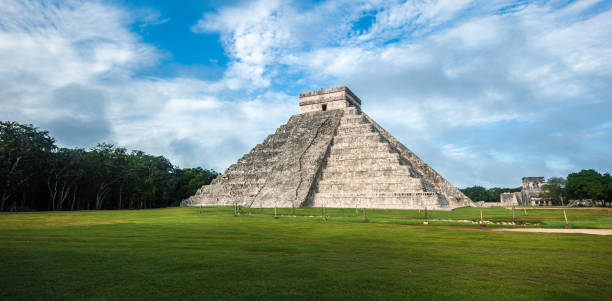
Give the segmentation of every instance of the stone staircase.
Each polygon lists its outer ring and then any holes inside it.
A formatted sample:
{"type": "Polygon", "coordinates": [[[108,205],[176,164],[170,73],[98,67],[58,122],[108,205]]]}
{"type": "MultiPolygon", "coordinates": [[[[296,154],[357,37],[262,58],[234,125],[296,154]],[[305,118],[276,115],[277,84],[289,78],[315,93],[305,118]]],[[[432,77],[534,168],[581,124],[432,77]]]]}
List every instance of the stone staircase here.
{"type": "Polygon", "coordinates": [[[423,207],[436,208],[441,208],[438,196],[410,166],[402,162],[400,155],[375,128],[358,108],[352,107],[344,109],[344,113],[332,142],[329,154],[325,161],[311,201],[311,206],[344,207],[389,208],[423,207]]]}

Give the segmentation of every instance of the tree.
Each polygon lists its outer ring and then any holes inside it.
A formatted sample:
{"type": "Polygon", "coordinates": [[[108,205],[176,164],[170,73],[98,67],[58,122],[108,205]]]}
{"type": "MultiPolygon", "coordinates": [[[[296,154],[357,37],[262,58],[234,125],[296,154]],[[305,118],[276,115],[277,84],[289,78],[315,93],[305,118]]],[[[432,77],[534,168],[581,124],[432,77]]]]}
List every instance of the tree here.
{"type": "Polygon", "coordinates": [[[103,203],[112,188],[112,185],[122,179],[122,167],[127,161],[125,148],[115,148],[114,145],[105,143],[100,143],[87,154],[88,163],[91,173],[87,176],[91,178],[93,184],[97,187],[95,197],[95,209],[102,209],[103,203]]]}
{"type": "Polygon", "coordinates": [[[195,194],[199,188],[205,185],[209,184],[220,174],[212,170],[204,169],[200,167],[195,168],[187,168],[176,170],[177,176],[179,180],[177,192],[177,203],[184,199],[195,194]]]}
{"type": "Polygon", "coordinates": [[[606,178],[596,171],[592,169],[587,170],[582,170],[577,173],[572,173],[567,176],[566,188],[568,197],[578,199],[585,199],[602,200],[607,197],[607,187],[606,178]]]}
{"type": "Polygon", "coordinates": [[[549,198],[556,202],[560,202],[563,207],[566,199],[566,191],[565,186],[567,181],[563,178],[559,177],[552,177],[547,180],[547,183],[543,185],[543,192],[542,197],[549,198]]]}
{"type": "Polygon", "coordinates": [[[473,201],[477,202],[481,201],[488,202],[500,202],[500,195],[505,192],[516,192],[521,191],[521,187],[515,188],[505,188],[495,187],[487,189],[481,186],[477,186],[467,187],[469,188],[460,189],[463,193],[473,201]]]}
{"type": "Polygon", "coordinates": [[[51,154],[48,174],[46,182],[49,193],[49,208],[53,210],[61,210],[69,197],[73,197],[70,207],[73,210],[75,203],[80,180],[86,175],[83,166],[86,153],[84,149],[77,149],[59,148],[51,154]]]}
{"type": "Polygon", "coordinates": [[[486,188],[479,186],[475,185],[477,186],[470,187],[463,189],[461,189],[462,192],[473,201],[477,202],[482,201],[487,201],[488,197],[486,188]]]}
{"type": "MultiPolygon", "coordinates": [[[[605,200],[607,203],[612,203],[612,177],[609,173],[605,173],[603,176],[603,179],[605,186],[606,195],[605,200]]],[[[609,207],[610,204],[608,204],[609,207]]]]}
{"type": "Polygon", "coordinates": [[[25,125],[14,122],[0,122],[0,175],[2,183],[2,190],[0,202],[0,211],[3,211],[7,202],[21,186],[42,170],[48,161],[49,157],[51,151],[56,148],[54,139],[49,136],[47,131],[40,131],[32,125],[25,125]]]}
{"type": "Polygon", "coordinates": [[[200,168],[182,169],[173,166],[169,160],[162,156],[153,156],[140,151],[128,152],[125,148],[117,147],[111,144],[102,143],[89,150],[64,148],[56,148],[53,140],[46,131],[41,131],[31,125],[24,125],[13,122],[1,122],[0,127],[0,210],[6,209],[8,201],[17,201],[20,197],[22,209],[28,199],[31,200],[31,208],[39,210],[61,210],[142,208],[164,207],[177,204],[183,199],[193,194],[203,185],[210,183],[218,174],[213,171],[200,168]]]}

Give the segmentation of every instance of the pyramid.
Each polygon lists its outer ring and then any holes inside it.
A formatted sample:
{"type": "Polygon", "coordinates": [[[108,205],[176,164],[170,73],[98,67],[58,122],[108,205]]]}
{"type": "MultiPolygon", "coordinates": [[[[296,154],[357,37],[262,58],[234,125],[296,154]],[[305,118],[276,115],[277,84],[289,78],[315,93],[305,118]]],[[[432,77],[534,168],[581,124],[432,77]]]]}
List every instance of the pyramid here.
{"type": "Polygon", "coordinates": [[[289,121],[280,127],[209,184],[201,187],[195,195],[181,202],[181,206],[221,206],[237,204],[248,207],[315,207],[413,209],[427,208],[434,209],[449,209],[474,205],[473,202],[368,116],[360,110],[361,100],[346,87],[329,88],[300,94],[300,113],[290,117],[289,121]]]}

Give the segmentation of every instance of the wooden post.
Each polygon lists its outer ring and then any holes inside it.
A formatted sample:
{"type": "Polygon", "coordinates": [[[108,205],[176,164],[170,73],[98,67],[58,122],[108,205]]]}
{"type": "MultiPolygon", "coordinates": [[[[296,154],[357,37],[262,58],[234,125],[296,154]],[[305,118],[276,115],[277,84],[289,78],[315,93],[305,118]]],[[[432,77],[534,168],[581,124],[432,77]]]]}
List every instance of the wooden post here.
{"type": "Polygon", "coordinates": [[[277,207],[275,204],[274,211],[274,219],[278,219],[277,212],[277,207]]]}
{"type": "Polygon", "coordinates": [[[326,214],[326,209],[324,205],[322,208],[322,221],[325,222],[327,221],[326,214]]]}
{"type": "Polygon", "coordinates": [[[512,219],[514,223],[515,221],[515,208],[516,207],[512,206],[512,219]]]}
{"type": "Polygon", "coordinates": [[[427,208],[428,207],[425,207],[424,212],[425,216],[424,214],[424,220],[423,224],[427,225],[428,223],[427,208]]]}
{"type": "Polygon", "coordinates": [[[568,222],[568,219],[566,214],[566,210],[564,209],[563,211],[566,225],[565,226],[566,229],[570,229],[571,227],[568,222]]]}
{"type": "Polygon", "coordinates": [[[363,210],[364,222],[368,222],[366,211],[366,209],[364,206],[363,210]]]}
{"type": "Polygon", "coordinates": [[[483,212],[481,207],[480,212],[480,225],[483,226],[484,226],[483,216],[483,212]]]}

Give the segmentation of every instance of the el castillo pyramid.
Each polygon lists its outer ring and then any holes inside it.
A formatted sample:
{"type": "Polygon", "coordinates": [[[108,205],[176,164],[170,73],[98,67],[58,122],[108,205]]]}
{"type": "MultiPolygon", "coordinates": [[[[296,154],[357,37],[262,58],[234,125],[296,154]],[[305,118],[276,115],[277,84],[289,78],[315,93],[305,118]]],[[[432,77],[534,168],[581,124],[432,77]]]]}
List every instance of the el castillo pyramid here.
{"type": "Polygon", "coordinates": [[[201,187],[195,195],[183,201],[181,206],[218,206],[239,204],[248,207],[343,207],[409,209],[425,208],[436,209],[449,209],[473,205],[472,201],[359,109],[362,101],[345,86],[325,89],[299,94],[300,114],[292,115],[288,121],[231,166],[208,185],[201,187]]]}

